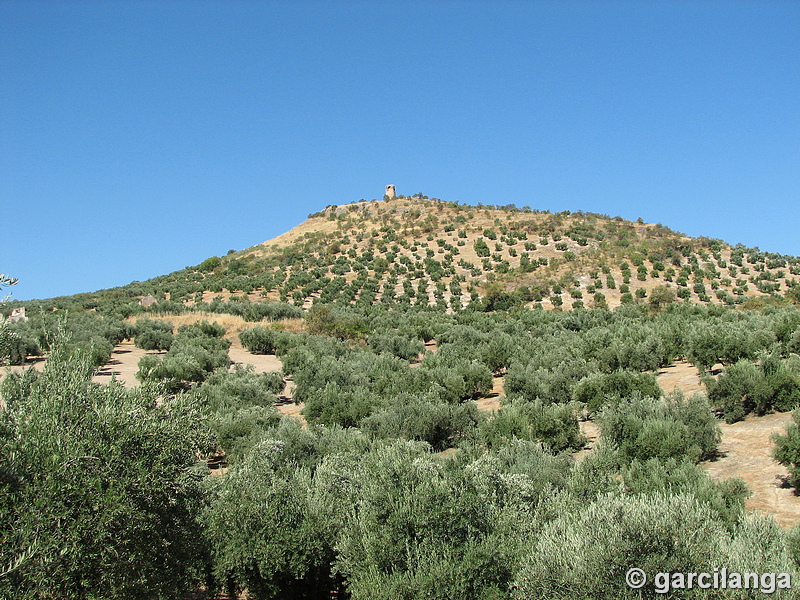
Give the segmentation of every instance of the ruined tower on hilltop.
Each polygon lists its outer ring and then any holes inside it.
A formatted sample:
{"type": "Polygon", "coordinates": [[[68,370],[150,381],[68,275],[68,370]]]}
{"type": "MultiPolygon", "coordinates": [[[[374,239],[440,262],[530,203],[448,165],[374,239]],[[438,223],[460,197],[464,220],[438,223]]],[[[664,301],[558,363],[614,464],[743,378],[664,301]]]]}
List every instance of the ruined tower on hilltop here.
{"type": "Polygon", "coordinates": [[[395,186],[391,184],[387,185],[386,184],[385,193],[385,197],[390,198],[395,198],[396,196],[395,190],[395,186]]]}

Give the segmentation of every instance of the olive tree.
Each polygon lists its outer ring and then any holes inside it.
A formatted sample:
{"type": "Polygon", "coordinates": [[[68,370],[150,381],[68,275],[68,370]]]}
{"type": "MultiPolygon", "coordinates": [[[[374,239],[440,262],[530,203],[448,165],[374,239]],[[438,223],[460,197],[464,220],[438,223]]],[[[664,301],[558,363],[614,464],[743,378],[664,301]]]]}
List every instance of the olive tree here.
{"type": "Polygon", "coordinates": [[[205,567],[207,555],[200,529],[195,517],[204,496],[199,485],[203,469],[196,469],[198,458],[209,451],[211,438],[195,406],[177,398],[157,405],[157,390],[145,386],[130,392],[117,384],[106,386],[89,383],[93,365],[86,355],[69,351],[64,340],[53,350],[40,377],[31,371],[4,379],[0,392],[6,405],[0,428],[0,451],[6,459],[0,478],[0,495],[4,517],[0,530],[4,559],[15,555],[19,560],[0,580],[0,596],[22,598],[54,597],[79,600],[134,597],[164,598],[196,587],[205,567]]]}

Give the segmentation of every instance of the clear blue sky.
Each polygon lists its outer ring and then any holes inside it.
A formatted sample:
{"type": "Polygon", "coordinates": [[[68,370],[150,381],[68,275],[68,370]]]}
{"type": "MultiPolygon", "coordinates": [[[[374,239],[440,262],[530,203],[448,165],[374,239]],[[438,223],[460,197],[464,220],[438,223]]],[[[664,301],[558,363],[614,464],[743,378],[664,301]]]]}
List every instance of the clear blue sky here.
{"type": "Polygon", "coordinates": [[[590,211],[661,223],[691,235],[703,235],[800,256],[800,2],[353,2],[45,2],[0,0],[0,206],[4,219],[0,242],[0,270],[22,280],[12,291],[15,299],[63,295],[126,284],[199,263],[209,256],[254,245],[285,231],[326,205],[382,197],[384,184],[394,183],[400,195],[420,192],[446,200],[590,211]]]}

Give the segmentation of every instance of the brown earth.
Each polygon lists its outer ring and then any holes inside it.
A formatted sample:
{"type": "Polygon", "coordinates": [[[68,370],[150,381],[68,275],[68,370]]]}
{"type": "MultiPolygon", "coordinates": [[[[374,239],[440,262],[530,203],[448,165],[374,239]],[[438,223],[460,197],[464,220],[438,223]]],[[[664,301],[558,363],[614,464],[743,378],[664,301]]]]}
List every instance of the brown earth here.
{"type": "MultiPolygon", "coordinates": [[[[790,527],[800,521],[800,498],[783,485],[789,471],[773,459],[771,454],[773,446],[771,434],[784,432],[786,425],[792,420],[790,413],[775,413],[761,417],[753,416],[734,424],[721,423],[722,438],[719,448],[720,456],[717,460],[700,463],[706,472],[715,479],[738,477],[744,480],[753,494],[746,502],[747,509],[771,514],[781,526],[790,527]]],[[[682,361],[661,370],[657,376],[658,383],[666,393],[676,388],[688,396],[697,393],[705,394],[705,387],[702,383],[697,369],[689,363],[682,361]]],[[[723,366],[717,365],[714,371],[723,366]]]]}
{"type": "Polygon", "coordinates": [[[706,390],[702,382],[697,368],[693,365],[685,361],[678,361],[673,364],[660,370],[657,374],[657,381],[659,385],[665,393],[669,393],[677,389],[684,393],[688,398],[696,393],[705,394],[706,390]]]}
{"type": "MultiPolygon", "coordinates": [[[[700,464],[712,478],[720,480],[737,477],[745,481],[753,496],[746,500],[746,510],[753,510],[772,515],[781,526],[789,528],[800,521],[800,498],[792,490],[785,486],[789,471],[772,458],[773,443],[771,439],[772,433],[784,433],[787,424],[793,420],[790,413],[773,413],[761,417],[753,416],[734,424],[720,423],[722,436],[719,448],[720,455],[716,460],[704,462],[700,464]]],[[[696,368],[684,360],[658,371],[657,380],[662,389],[667,393],[677,389],[690,396],[696,393],[707,393],[696,368]]],[[[577,460],[584,457],[595,447],[600,436],[599,428],[590,420],[580,422],[580,430],[588,439],[586,446],[573,455],[577,460]]],[[[713,372],[723,366],[718,364],[713,372]]]]}
{"type": "Polygon", "coordinates": [[[135,347],[132,341],[126,340],[117,345],[112,351],[110,360],[102,367],[98,371],[92,379],[93,382],[100,383],[107,383],[111,380],[112,376],[126,387],[132,387],[140,384],[135,375],[138,370],[139,360],[146,355],[151,355],[164,354],[164,352],[152,351],[148,351],[135,347]]]}
{"type": "Polygon", "coordinates": [[[229,355],[232,363],[244,366],[251,365],[256,373],[262,373],[277,372],[282,370],[282,363],[276,355],[272,354],[265,355],[255,354],[248,351],[242,346],[237,337],[233,339],[229,351],[229,355]]]}
{"type": "Polygon", "coordinates": [[[39,357],[30,357],[21,365],[8,366],[0,369],[0,381],[8,372],[17,373],[32,367],[38,371],[42,371],[45,364],[45,356],[39,357]]]}
{"type": "MultiPolygon", "coordinates": [[[[160,353],[155,351],[146,351],[134,346],[133,342],[126,340],[116,346],[112,352],[109,362],[98,370],[92,381],[107,384],[114,377],[126,387],[133,387],[140,384],[135,375],[138,370],[139,360],[146,355],[160,353]]],[[[233,364],[246,365],[251,365],[256,373],[264,373],[281,371],[283,365],[276,355],[259,355],[251,353],[242,347],[237,337],[232,337],[229,355],[233,364]]],[[[301,413],[303,404],[295,405],[291,400],[294,383],[288,380],[280,399],[276,404],[276,408],[281,414],[294,416],[305,423],[301,413]]],[[[37,358],[27,362],[25,365],[10,367],[11,372],[18,372],[29,367],[33,367],[40,371],[44,368],[45,358],[37,358]]],[[[0,375],[0,381],[5,374],[6,370],[1,370],[0,375]]]]}
{"type": "MultiPolygon", "coordinates": [[[[301,252],[336,255],[361,254],[375,245],[381,227],[389,224],[395,229],[401,243],[393,251],[401,257],[418,260],[429,251],[444,255],[440,241],[459,245],[454,252],[460,257],[454,269],[482,296],[490,282],[498,283],[509,292],[523,285],[534,286],[552,280],[562,280],[564,308],[570,307],[574,301],[567,281],[572,280],[582,292],[584,305],[592,305],[594,291],[602,291],[608,306],[613,309],[621,304],[622,294],[620,288],[625,278],[613,252],[594,237],[578,242],[565,232],[574,225],[587,223],[590,227],[613,232],[626,231],[636,240],[650,244],[666,235],[677,243],[695,245],[695,254],[706,268],[715,271],[715,275],[703,278],[703,283],[730,293],[743,293],[752,298],[764,297],[748,267],[740,268],[729,264],[732,250],[726,245],[716,254],[695,240],[656,224],[632,223],[616,218],[612,222],[605,216],[579,213],[571,214],[509,211],[503,208],[482,206],[466,209],[438,200],[399,196],[390,200],[377,200],[327,207],[288,232],[236,254],[239,258],[261,260],[291,248],[301,252]],[[512,270],[520,267],[523,253],[536,260],[547,259],[547,265],[533,272],[505,274],[487,271],[473,244],[485,236],[494,260],[504,260],[512,270]],[[506,226],[528,232],[525,241],[496,239],[486,233],[486,229],[501,230],[506,226]],[[742,291],[734,280],[741,279],[751,282],[747,292],[742,291]],[[481,272],[478,276],[463,261],[470,263],[481,272]],[[590,276],[603,265],[602,276],[590,276]],[[313,245],[311,251],[302,246],[307,241],[313,245]],[[314,247],[321,239],[324,243],[322,249],[314,247]],[[607,275],[616,283],[608,284],[607,275]],[[594,285],[598,278],[601,286],[594,285]]],[[[632,294],[643,290],[649,298],[655,288],[665,285],[676,291],[675,274],[650,269],[643,282],[634,272],[627,283],[632,294]]],[[[246,294],[253,300],[279,298],[279,291],[258,289],[246,294]]],[[[203,300],[208,301],[215,295],[225,299],[232,296],[228,289],[215,294],[203,292],[203,300]]],[[[434,304],[431,285],[419,295],[434,304]]],[[[785,275],[776,280],[782,292],[789,288],[785,275]]],[[[547,309],[554,308],[551,298],[545,297],[540,305],[547,309]]],[[[354,271],[342,275],[348,283],[357,277],[354,271]]],[[[724,301],[711,292],[709,302],[716,304],[724,301]]],[[[692,291],[689,301],[700,304],[700,297],[692,291]]],[[[685,260],[672,264],[666,268],[685,266],[685,260]]],[[[395,285],[397,295],[403,292],[402,282],[395,285]]],[[[453,281],[449,275],[440,280],[447,285],[453,281]]],[[[313,299],[307,296],[303,307],[308,307],[313,299]]],[[[388,272],[378,277],[384,285],[388,272]]],[[[449,301],[450,293],[445,291],[444,298],[449,301]]]]}
{"type": "Polygon", "coordinates": [[[600,435],[599,427],[592,420],[581,420],[579,424],[580,433],[585,437],[587,441],[582,449],[571,455],[577,460],[583,458],[595,448],[600,435]]]}
{"type": "Polygon", "coordinates": [[[476,401],[479,410],[484,411],[496,411],[500,409],[502,399],[506,397],[503,389],[504,379],[503,377],[493,377],[493,387],[490,393],[476,401]]]}
{"type": "Polygon", "coordinates": [[[747,509],[771,514],[781,526],[790,527],[800,522],[800,497],[796,496],[793,490],[784,486],[789,471],[774,460],[771,455],[773,444],[771,440],[771,434],[785,432],[786,425],[793,420],[790,413],[774,413],[759,417],[750,417],[740,422],[732,424],[721,423],[722,438],[719,448],[721,457],[701,464],[709,475],[716,479],[739,477],[743,479],[754,494],[746,502],[747,509]]]}

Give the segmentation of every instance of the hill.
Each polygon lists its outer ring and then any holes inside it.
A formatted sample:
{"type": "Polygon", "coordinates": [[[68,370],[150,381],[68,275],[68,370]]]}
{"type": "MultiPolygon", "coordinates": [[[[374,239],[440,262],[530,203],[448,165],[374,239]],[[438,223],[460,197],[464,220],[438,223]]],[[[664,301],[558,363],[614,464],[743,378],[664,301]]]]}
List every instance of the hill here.
{"type": "Polygon", "coordinates": [[[611,309],[625,303],[648,303],[656,307],[676,301],[731,305],[782,302],[785,297],[796,299],[796,275],[800,275],[800,259],[705,237],[692,238],[661,225],[591,213],[566,211],[555,213],[511,205],[462,205],[419,195],[325,207],[291,230],[259,245],[220,257],[213,256],[191,267],[145,281],[100,291],[41,301],[9,303],[7,309],[27,304],[58,308],[78,304],[85,308],[113,305],[116,311],[137,310],[136,303],[149,294],[160,301],[158,308],[166,311],[234,300],[254,302],[283,301],[306,309],[314,303],[397,306],[426,305],[453,312],[471,305],[481,310],[505,309],[518,305],[548,309],[606,306],[611,309]]]}

